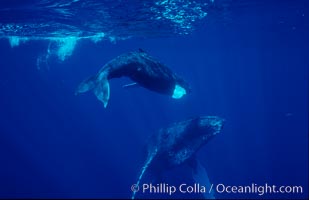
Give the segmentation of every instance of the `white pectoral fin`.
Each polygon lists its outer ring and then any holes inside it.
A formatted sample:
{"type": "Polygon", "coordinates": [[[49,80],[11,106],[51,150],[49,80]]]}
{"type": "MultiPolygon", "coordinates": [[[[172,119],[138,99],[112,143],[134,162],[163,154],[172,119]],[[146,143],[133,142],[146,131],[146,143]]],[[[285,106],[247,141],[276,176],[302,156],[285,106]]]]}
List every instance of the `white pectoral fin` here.
{"type": "Polygon", "coordinates": [[[133,88],[139,86],[138,84],[134,82],[134,83],[127,84],[122,86],[124,88],[133,88]]]}
{"type": "Polygon", "coordinates": [[[107,107],[110,96],[110,89],[108,80],[105,78],[101,80],[100,83],[98,83],[96,88],[94,89],[94,93],[96,96],[98,100],[99,100],[104,104],[104,108],[106,108],[107,107]]]}
{"type": "Polygon", "coordinates": [[[181,98],[182,97],[186,94],[186,90],[182,87],[180,85],[176,84],[173,92],[172,98],[177,99],[181,98]]]}
{"type": "Polygon", "coordinates": [[[211,183],[210,182],[207,172],[205,168],[198,160],[197,162],[196,169],[192,171],[192,176],[195,182],[200,184],[206,187],[206,191],[203,195],[205,199],[215,199],[214,192],[214,190],[211,183]]]}
{"type": "MultiPolygon", "coordinates": [[[[140,186],[140,183],[147,169],[151,163],[153,159],[157,154],[158,150],[159,149],[155,148],[152,153],[149,154],[147,159],[143,167],[142,167],[140,175],[139,174],[138,180],[136,184],[138,186],[140,186]]],[[[135,199],[136,192],[139,190],[133,190],[132,196],[131,199],[135,199]]]]}

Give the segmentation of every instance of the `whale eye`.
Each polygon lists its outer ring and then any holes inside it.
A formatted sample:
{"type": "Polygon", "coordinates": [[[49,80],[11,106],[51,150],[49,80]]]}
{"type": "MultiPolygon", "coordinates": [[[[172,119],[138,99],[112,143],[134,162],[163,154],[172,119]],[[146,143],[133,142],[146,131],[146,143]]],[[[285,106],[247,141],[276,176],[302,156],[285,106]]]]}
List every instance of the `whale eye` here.
{"type": "Polygon", "coordinates": [[[177,84],[176,83],[175,88],[173,92],[172,98],[178,99],[182,97],[182,96],[186,94],[186,90],[182,87],[177,84]]]}

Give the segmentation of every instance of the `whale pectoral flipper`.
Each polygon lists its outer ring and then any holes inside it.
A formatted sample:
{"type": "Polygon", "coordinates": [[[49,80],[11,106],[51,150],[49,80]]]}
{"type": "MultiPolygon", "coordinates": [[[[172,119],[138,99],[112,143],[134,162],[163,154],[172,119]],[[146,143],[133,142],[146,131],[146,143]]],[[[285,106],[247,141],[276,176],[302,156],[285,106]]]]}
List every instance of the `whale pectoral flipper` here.
{"type": "Polygon", "coordinates": [[[195,160],[194,167],[192,165],[192,176],[196,184],[197,183],[198,183],[206,187],[206,191],[207,190],[203,195],[205,199],[215,199],[214,192],[214,191],[209,188],[212,188],[207,172],[205,168],[198,160],[195,160]]]}
{"type": "Polygon", "coordinates": [[[122,86],[122,88],[130,88],[134,87],[139,86],[136,82],[128,84],[122,86]]]}
{"type": "Polygon", "coordinates": [[[110,89],[108,80],[106,76],[99,77],[93,76],[83,81],[78,87],[75,93],[75,95],[77,95],[81,93],[84,93],[88,91],[93,90],[93,91],[97,98],[99,100],[103,103],[105,108],[107,107],[108,102],[110,95],[110,89]]]}

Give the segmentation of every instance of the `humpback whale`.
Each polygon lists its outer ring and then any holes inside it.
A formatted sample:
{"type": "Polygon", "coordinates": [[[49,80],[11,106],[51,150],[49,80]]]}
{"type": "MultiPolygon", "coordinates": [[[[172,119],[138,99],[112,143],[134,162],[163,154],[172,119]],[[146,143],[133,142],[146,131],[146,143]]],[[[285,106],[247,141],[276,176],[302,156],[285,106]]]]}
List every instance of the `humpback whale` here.
{"type": "Polygon", "coordinates": [[[173,98],[177,99],[182,97],[191,91],[189,84],[180,77],[174,73],[166,66],[155,59],[142,50],[140,48],[139,50],[123,54],[113,59],[104,65],[97,74],[87,79],[80,83],[75,93],[76,95],[82,93],[92,90],[96,96],[98,100],[102,102],[106,109],[110,96],[110,89],[108,80],[110,79],[123,77],[124,76],[128,77],[135,82],[133,84],[129,84],[123,87],[129,87],[133,86],[137,84],[152,91],[171,96],[173,98]]]}
{"type": "MultiPolygon", "coordinates": [[[[211,139],[221,131],[224,121],[222,118],[215,116],[201,116],[193,118],[187,120],[175,123],[166,128],[160,129],[158,133],[150,137],[150,141],[147,147],[147,158],[138,177],[136,184],[139,188],[146,171],[151,171],[155,173],[156,178],[164,171],[187,164],[191,170],[191,176],[196,183],[201,183],[205,185],[209,188],[210,184],[206,170],[195,157],[196,152],[211,139]]],[[[213,193],[207,193],[203,196],[208,199],[214,198],[213,193]]],[[[134,199],[137,192],[133,190],[132,199],[134,199]]]]}

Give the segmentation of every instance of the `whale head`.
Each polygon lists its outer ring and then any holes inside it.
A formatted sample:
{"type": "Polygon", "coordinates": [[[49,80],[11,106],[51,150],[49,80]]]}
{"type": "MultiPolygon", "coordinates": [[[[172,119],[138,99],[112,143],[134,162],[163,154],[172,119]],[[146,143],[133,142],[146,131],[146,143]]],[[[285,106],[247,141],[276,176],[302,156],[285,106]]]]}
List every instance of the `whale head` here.
{"type": "Polygon", "coordinates": [[[178,165],[184,162],[194,155],[199,149],[207,143],[215,136],[221,131],[223,125],[224,119],[214,116],[200,116],[184,122],[180,125],[179,123],[178,126],[179,130],[177,139],[174,142],[174,143],[169,150],[170,160],[171,165],[178,165]]]}
{"type": "MultiPolygon", "coordinates": [[[[196,136],[203,140],[203,141],[208,142],[209,139],[216,135],[221,131],[224,121],[225,120],[221,118],[216,116],[201,116],[195,119],[196,121],[197,119],[196,128],[196,133],[200,135],[196,136]]],[[[189,132],[190,134],[190,131],[189,132]]]]}
{"type": "Polygon", "coordinates": [[[181,164],[192,158],[197,151],[211,140],[215,136],[220,132],[223,126],[224,119],[216,116],[199,116],[187,120],[175,123],[171,125],[167,128],[161,129],[158,134],[154,135],[149,145],[149,152],[153,152],[153,148],[158,150],[157,160],[158,158],[162,164],[168,168],[176,166],[181,164]]]}

